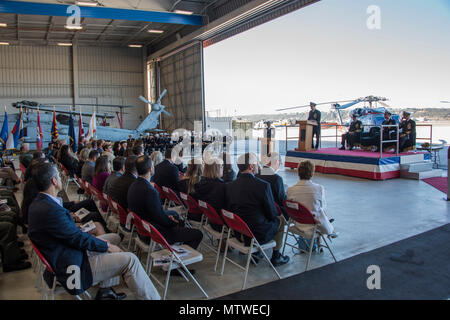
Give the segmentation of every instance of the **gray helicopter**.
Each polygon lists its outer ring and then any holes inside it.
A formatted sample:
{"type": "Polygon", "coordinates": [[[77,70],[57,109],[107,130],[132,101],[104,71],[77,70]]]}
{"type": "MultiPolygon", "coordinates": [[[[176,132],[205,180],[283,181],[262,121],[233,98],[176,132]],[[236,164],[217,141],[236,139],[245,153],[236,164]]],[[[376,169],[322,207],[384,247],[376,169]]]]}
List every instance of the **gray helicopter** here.
{"type": "MultiPolygon", "coordinates": [[[[53,119],[53,111],[47,104],[41,104],[37,102],[21,101],[22,102],[13,103],[12,106],[23,110],[23,142],[29,142],[31,150],[35,146],[37,133],[37,115],[36,110],[39,109],[40,113],[40,121],[43,134],[43,145],[46,146],[51,140],[51,130],[53,119]]],[[[130,135],[134,138],[138,138],[142,134],[148,130],[158,131],[158,129],[154,130],[158,125],[161,111],[170,116],[172,115],[165,110],[165,106],[161,104],[161,100],[168,90],[164,89],[155,104],[150,102],[141,96],[138,98],[151,106],[151,111],[135,130],[114,128],[97,124],[96,135],[96,139],[101,139],[109,141],[115,141],[126,140],[130,135]]],[[[79,112],[61,111],[55,110],[58,133],[58,139],[68,139],[69,119],[69,114],[73,115],[75,135],[78,140],[79,116],[79,112]]],[[[20,114],[8,114],[8,127],[10,133],[20,114]]],[[[90,121],[92,113],[82,113],[83,120],[90,121]]],[[[96,118],[107,119],[115,118],[104,113],[103,115],[96,115],[96,118]]],[[[133,106],[99,105],[95,106],[103,106],[121,108],[129,108],[133,106]]],[[[88,133],[89,123],[83,122],[83,127],[84,133],[88,133]]],[[[0,119],[0,128],[3,124],[4,118],[0,119]]]]}

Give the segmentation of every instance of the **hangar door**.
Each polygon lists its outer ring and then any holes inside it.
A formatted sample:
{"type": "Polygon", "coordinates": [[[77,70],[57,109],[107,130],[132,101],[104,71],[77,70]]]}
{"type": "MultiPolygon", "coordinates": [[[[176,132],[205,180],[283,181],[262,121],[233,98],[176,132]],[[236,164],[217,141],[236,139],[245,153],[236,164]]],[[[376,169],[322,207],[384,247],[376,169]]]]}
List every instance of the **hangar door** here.
{"type": "Polygon", "coordinates": [[[164,114],[162,117],[162,128],[172,132],[173,130],[181,128],[189,130],[194,130],[194,121],[203,121],[204,99],[202,85],[203,81],[202,66],[202,57],[203,51],[202,44],[200,41],[176,53],[163,56],[159,63],[159,84],[160,92],[167,88],[167,92],[161,103],[166,106],[166,110],[171,113],[170,117],[164,114]]]}

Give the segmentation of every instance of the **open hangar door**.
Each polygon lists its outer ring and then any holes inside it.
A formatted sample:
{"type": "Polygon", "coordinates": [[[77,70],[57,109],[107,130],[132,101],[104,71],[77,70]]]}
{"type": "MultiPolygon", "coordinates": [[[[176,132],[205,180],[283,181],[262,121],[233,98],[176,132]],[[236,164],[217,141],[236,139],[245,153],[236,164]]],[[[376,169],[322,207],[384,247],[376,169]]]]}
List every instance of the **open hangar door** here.
{"type": "Polygon", "coordinates": [[[209,46],[262,24],[317,2],[321,0],[254,0],[244,4],[233,1],[224,2],[227,6],[221,7],[223,12],[214,9],[210,14],[210,23],[170,44],[150,54],[149,59],[149,70],[148,68],[150,98],[152,102],[156,101],[160,92],[167,88],[167,93],[161,102],[173,116],[162,115],[160,127],[170,132],[178,128],[193,130],[195,121],[202,121],[204,131],[205,127],[204,70],[203,61],[203,48],[209,46]]]}

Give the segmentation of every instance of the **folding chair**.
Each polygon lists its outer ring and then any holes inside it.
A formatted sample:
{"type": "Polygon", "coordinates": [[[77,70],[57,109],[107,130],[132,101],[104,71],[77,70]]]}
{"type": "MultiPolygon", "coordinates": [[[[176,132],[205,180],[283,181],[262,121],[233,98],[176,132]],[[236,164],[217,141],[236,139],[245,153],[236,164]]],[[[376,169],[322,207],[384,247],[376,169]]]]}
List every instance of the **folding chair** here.
{"type": "Polygon", "coordinates": [[[19,168],[20,166],[20,170],[22,174],[21,175],[21,179],[23,183],[24,181],[26,170],[25,166],[21,163],[20,162],[19,168]]]}
{"type": "MultiPolygon", "coordinates": [[[[30,241],[33,250],[39,259],[40,262],[37,276],[38,276],[40,280],[40,284],[43,284],[42,291],[42,300],[48,300],[49,298],[54,301],[55,295],[55,290],[57,281],[55,273],[53,269],[45,258],[42,254],[37,248],[31,240],[30,241]],[[50,272],[53,276],[52,287],[50,288],[44,278],[44,265],[46,270],[50,272]]],[[[81,294],[84,295],[89,299],[93,299],[87,290],[81,294]]],[[[81,295],[74,295],[78,300],[82,300],[81,295]]],[[[38,290],[39,290],[39,285],[38,290]]]]}
{"type": "Polygon", "coordinates": [[[161,188],[160,186],[153,182],[151,182],[152,186],[158,191],[160,199],[161,199],[162,204],[165,209],[168,204],[168,200],[164,192],[161,188]]]}
{"type": "Polygon", "coordinates": [[[178,196],[172,189],[165,186],[162,186],[162,189],[166,197],[169,201],[169,207],[171,207],[182,206],[184,209],[184,205],[180,198],[178,196]]]}
{"type": "Polygon", "coordinates": [[[206,298],[210,298],[195,278],[188,269],[187,265],[199,262],[203,260],[203,255],[199,252],[187,245],[180,246],[188,253],[185,255],[179,255],[177,252],[166,240],[159,232],[158,230],[149,223],[143,220],[137,220],[137,223],[141,223],[141,228],[137,229],[142,231],[143,235],[151,238],[150,251],[150,259],[148,263],[148,273],[158,284],[164,288],[163,300],[167,299],[166,298],[171,271],[178,269],[187,282],[189,280],[184,273],[184,272],[190,277],[205,296],[206,298]],[[151,273],[152,263],[156,260],[166,259],[170,260],[166,263],[162,264],[162,269],[167,272],[165,283],[164,285],[151,273]],[[156,243],[164,249],[155,252],[156,243]]]}
{"type": "Polygon", "coordinates": [[[188,221],[187,215],[188,211],[183,202],[178,196],[172,189],[165,186],[163,186],[162,189],[168,201],[168,204],[165,209],[171,209],[180,208],[181,214],[185,220],[187,227],[191,227],[190,223],[188,221]]]}
{"type": "Polygon", "coordinates": [[[244,280],[242,290],[246,288],[248,272],[252,253],[260,251],[280,280],[282,278],[273,265],[264,251],[265,250],[276,246],[276,242],[272,240],[265,244],[261,245],[259,243],[245,222],[237,215],[222,208],[222,215],[228,227],[228,234],[226,242],[226,246],[222,266],[221,275],[223,275],[226,259],[236,266],[245,271],[244,280]],[[227,257],[228,248],[229,246],[247,255],[247,260],[245,268],[227,257]],[[231,238],[231,230],[234,230],[239,233],[251,238],[250,246],[246,246],[235,238],[231,238]]]}
{"type": "Polygon", "coordinates": [[[309,266],[311,256],[315,238],[317,237],[323,240],[325,244],[319,246],[325,247],[329,250],[335,262],[337,261],[328,243],[322,233],[317,229],[318,225],[315,220],[313,215],[306,207],[299,203],[291,201],[285,200],[284,205],[289,215],[288,228],[285,234],[283,249],[282,251],[284,255],[286,245],[297,249],[308,254],[306,266],[305,271],[307,271],[309,266]],[[314,225],[314,227],[310,243],[309,244],[304,240],[306,247],[310,250],[306,251],[296,246],[287,243],[287,239],[288,235],[295,236],[296,235],[300,235],[298,230],[295,227],[295,222],[308,225],[314,225]]]}
{"type": "Polygon", "coordinates": [[[198,204],[200,209],[207,218],[203,227],[204,231],[215,239],[219,241],[218,245],[217,250],[207,244],[206,246],[210,249],[216,253],[216,262],[214,268],[216,272],[220,254],[220,250],[222,243],[224,234],[226,229],[226,225],[224,223],[222,219],[213,207],[207,203],[203,201],[199,200],[198,204]],[[221,226],[221,233],[215,230],[208,224],[210,223],[216,224],[221,226]]]}
{"type": "Polygon", "coordinates": [[[79,195],[79,199],[80,201],[83,196],[86,197],[87,197],[87,193],[85,187],[84,181],[75,174],[74,176],[76,180],[76,183],[79,187],[81,189],[85,192],[83,193],[78,193],[79,195]]]}
{"type": "MultiPolygon", "coordinates": [[[[146,243],[138,237],[135,238],[135,242],[134,251],[135,251],[137,256],[139,257],[141,252],[145,252],[147,255],[146,264],[145,262],[144,268],[147,273],[149,272],[150,254],[150,245],[146,243]]],[[[142,223],[142,219],[135,213],[134,212],[129,210],[129,211],[133,216],[133,228],[136,228],[137,234],[143,237],[149,237],[148,234],[142,223]]]]}
{"type": "Polygon", "coordinates": [[[90,190],[90,194],[92,194],[95,203],[95,198],[98,202],[99,204],[98,206],[96,202],[96,205],[103,218],[106,220],[106,218],[108,214],[108,203],[104,198],[103,193],[91,184],[88,183],[88,186],[90,190]],[[105,210],[106,207],[106,212],[105,210]]]}
{"type": "Polygon", "coordinates": [[[183,203],[189,214],[198,215],[202,216],[200,222],[195,220],[190,219],[190,224],[195,226],[199,229],[202,229],[203,227],[204,218],[203,213],[199,206],[198,202],[191,196],[187,194],[180,192],[180,197],[183,203]]]}
{"type": "Polygon", "coordinates": [[[119,218],[119,223],[118,227],[117,232],[118,235],[123,234],[124,237],[128,236],[130,238],[129,239],[127,247],[128,252],[130,249],[133,236],[133,230],[127,230],[126,225],[127,218],[128,214],[122,206],[115,201],[111,199],[111,203],[112,207],[111,209],[119,218]]]}
{"type": "Polygon", "coordinates": [[[68,186],[70,182],[75,182],[75,185],[76,183],[78,187],[80,187],[77,182],[74,178],[70,177],[69,171],[61,164],[59,163],[62,175],[63,175],[64,189],[67,193],[68,186]]]}
{"type": "Polygon", "coordinates": [[[108,205],[108,215],[106,219],[105,220],[110,230],[116,230],[120,224],[120,219],[119,215],[117,211],[113,209],[113,201],[111,197],[107,194],[103,193],[103,198],[107,201],[108,205]],[[109,223],[111,223],[113,227],[110,228],[109,223]]]}

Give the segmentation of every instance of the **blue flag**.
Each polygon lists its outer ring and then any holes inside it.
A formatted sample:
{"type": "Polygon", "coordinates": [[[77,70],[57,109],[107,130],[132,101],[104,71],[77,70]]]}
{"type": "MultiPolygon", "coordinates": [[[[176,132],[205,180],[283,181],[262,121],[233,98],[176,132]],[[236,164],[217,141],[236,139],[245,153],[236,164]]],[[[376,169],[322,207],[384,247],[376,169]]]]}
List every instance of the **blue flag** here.
{"type": "Polygon", "coordinates": [[[74,127],[74,123],[73,119],[72,114],[70,114],[69,123],[69,129],[68,133],[69,139],[69,144],[73,152],[77,152],[77,144],[76,140],[74,127]]]}
{"type": "Polygon", "coordinates": [[[2,150],[5,150],[6,148],[6,143],[8,136],[8,122],[6,110],[5,111],[4,121],[3,124],[2,129],[0,135],[0,141],[2,144],[2,150]]]}
{"type": "Polygon", "coordinates": [[[23,138],[23,131],[22,118],[23,114],[22,109],[21,111],[15,125],[10,133],[6,142],[6,149],[16,149],[18,144],[23,138]]]}

